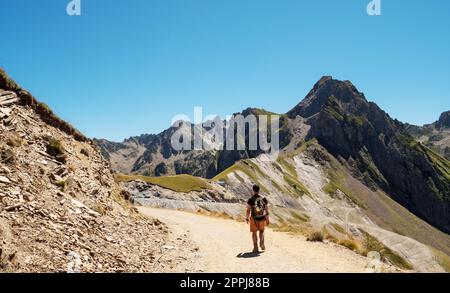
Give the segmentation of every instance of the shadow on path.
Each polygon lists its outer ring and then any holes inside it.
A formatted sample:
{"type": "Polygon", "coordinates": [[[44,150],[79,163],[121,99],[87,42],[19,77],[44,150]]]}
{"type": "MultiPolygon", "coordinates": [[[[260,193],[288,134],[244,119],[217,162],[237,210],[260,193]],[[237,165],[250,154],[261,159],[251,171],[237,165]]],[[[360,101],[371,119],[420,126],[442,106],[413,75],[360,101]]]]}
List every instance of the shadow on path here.
{"type": "Polygon", "coordinates": [[[240,253],[235,257],[240,258],[252,258],[259,257],[261,254],[261,252],[256,252],[258,253],[252,252],[246,252],[244,253],[240,253]]]}

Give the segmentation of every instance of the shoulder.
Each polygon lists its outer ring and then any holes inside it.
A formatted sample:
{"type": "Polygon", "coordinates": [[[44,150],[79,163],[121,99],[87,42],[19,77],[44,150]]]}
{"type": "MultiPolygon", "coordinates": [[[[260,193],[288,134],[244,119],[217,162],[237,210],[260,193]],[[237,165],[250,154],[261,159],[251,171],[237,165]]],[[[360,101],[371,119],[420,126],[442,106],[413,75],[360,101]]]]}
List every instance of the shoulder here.
{"type": "Polygon", "coordinates": [[[253,197],[249,198],[250,199],[246,202],[250,205],[252,205],[253,204],[255,200],[254,197],[253,197]]]}

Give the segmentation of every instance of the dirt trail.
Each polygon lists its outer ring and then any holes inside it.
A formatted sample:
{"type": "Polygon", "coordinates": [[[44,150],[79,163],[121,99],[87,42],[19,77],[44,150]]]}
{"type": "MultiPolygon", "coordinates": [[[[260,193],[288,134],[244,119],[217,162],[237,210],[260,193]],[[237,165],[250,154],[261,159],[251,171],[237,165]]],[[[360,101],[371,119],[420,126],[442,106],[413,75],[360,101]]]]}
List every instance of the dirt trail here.
{"type": "Polygon", "coordinates": [[[333,244],[307,242],[305,238],[299,235],[293,235],[289,233],[277,232],[270,229],[266,232],[266,241],[267,251],[257,256],[250,254],[252,246],[250,233],[247,225],[236,221],[210,217],[186,212],[171,210],[142,207],[138,209],[144,214],[157,218],[166,223],[172,231],[174,237],[189,237],[199,248],[199,258],[193,261],[191,270],[196,271],[232,273],[269,272],[277,273],[286,272],[290,273],[301,272],[364,272],[368,261],[367,259],[354,253],[347,249],[333,244]]]}

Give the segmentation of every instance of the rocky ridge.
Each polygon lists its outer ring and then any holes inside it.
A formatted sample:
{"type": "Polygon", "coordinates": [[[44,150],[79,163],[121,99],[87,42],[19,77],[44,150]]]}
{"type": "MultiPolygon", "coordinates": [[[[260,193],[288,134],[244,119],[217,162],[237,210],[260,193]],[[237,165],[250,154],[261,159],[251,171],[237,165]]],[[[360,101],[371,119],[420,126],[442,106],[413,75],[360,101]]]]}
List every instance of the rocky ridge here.
{"type": "Polygon", "coordinates": [[[416,139],[422,143],[435,151],[443,156],[448,160],[450,160],[450,110],[441,114],[439,120],[433,123],[420,126],[405,124],[405,127],[409,133],[411,135],[416,139]]]}

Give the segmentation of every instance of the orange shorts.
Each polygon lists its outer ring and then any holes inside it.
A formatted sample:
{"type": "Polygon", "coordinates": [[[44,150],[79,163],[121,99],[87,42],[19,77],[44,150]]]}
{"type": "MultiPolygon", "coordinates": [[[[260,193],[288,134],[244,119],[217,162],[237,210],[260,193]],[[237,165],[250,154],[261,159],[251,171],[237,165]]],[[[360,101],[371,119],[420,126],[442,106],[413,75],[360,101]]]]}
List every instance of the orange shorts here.
{"type": "Polygon", "coordinates": [[[259,220],[261,221],[255,221],[251,216],[249,223],[250,221],[250,230],[253,234],[253,232],[262,231],[262,232],[264,231],[266,226],[267,226],[267,219],[259,220]]]}

